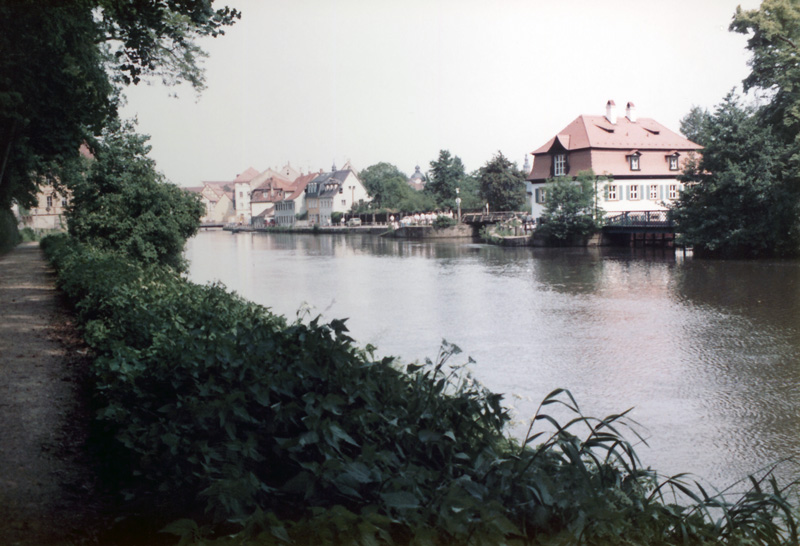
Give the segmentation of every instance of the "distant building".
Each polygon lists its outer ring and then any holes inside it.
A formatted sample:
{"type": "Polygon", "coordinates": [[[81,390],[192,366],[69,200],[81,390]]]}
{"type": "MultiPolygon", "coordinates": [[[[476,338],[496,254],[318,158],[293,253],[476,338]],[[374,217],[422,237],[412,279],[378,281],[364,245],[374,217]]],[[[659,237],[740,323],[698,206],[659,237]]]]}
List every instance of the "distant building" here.
{"type": "Polygon", "coordinates": [[[408,183],[414,190],[420,191],[425,188],[426,181],[425,176],[421,173],[420,166],[416,165],[414,174],[409,178],[408,183]]]}
{"type": "Polygon", "coordinates": [[[340,170],[336,170],[334,164],[332,171],[327,173],[319,173],[308,185],[306,189],[306,204],[308,211],[308,218],[309,224],[314,225],[326,226],[331,225],[331,217],[334,212],[348,212],[354,204],[371,201],[371,199],[352,166],[348,163],[340,170]]]}
{"type": "Polygon", "coordinates": [[[29,209],[19,208],[20,224],[23,227],[29,227],[35,230],[63,230],[67,229],[67,224],[65,215],[69,200],[69,192],[57,190],[53,184],[41,185],[36,197],[37,201],[35,206],[29,209]]]}
{"type": "Polygon", "coordinates": [[[540,218],[544,210],[546,197],[546,182],[550,179],[577,175],[581,171],[591,169],[597,177],[597,197],[598,205],[608,216],[628,211],[665,211],[680,195],[682,184],[678,179],[688,158],[701,150],[701,146],[672,131],[651,118],[637,118],[633,102],[627,103],[625,117],[617,118],[615,101],[607,102],[605,115],[580,115],[559,133],[533,152],[533,165],[527,178],[533,218],[540,218]]]}
{"type": "MultiPolygon", "coordinates": [[[[20,227],[27,227],[37,230],[67,230],[67,223],[65,215],[70,199],[70,192],[65,188],[57,189],[56,180],[43,180],[38,189],[35,206],[29,209],[17,206],[14,207],[20,227]]],[[[90,160],[95,158],[87,145],[82,144],[79,149],[80,156],[90,160]]]]}
{"type": "Polygon", "coordinates": [[[293,184],[293,192],[286,196],[282,200],[275,203],[274,218],[276,225],[289,227],[297,224],[299,217],[307,216],[306,195],[305,190],[309,183],[318,176],[317,172],[312,174],[302,175],[295,180],[293,184]]]}
{"type": "Polygon", "coordinates": [[[251,198],[252,187],[251,182],[254,178],[258,177],[260,173],[251,167],[237,176],[233,181],[234,189],[234,199],[235,221],[244,225],[249,225],[252,219],[251,198]]]}
{"type": "Polygon", "coordinates": [[[199,194],[202,202],[205,207],[205,211],[201,219],[201,224],[224,224],[234,221],[233,184],[231,180],[227,182],[203,182],[202,186],[184,188],[188,191],[199,194]]]}

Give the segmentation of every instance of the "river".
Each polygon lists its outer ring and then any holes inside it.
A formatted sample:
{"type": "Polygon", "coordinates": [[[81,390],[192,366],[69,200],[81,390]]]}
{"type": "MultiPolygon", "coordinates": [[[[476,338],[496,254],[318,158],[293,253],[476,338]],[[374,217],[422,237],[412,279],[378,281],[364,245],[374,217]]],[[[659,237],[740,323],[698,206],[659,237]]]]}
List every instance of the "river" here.
{"type": "MultiPolygon", "coordinates": [[[[516,418],[509,432],[521,437],[542,398],[555,388],[570,389],[585,414],[600,417],[633,408],[630,414],[647,443],[636,447],[642,462],[664,474],[688,472],[705,485],[725,487],[777,460],[800,454],[800,261],[706,261],[658,249],[557,249],[505,248],[462,241],[417,242],[358,235],[238,234],[212,230],[200,233],[187,244],[191,280],[198,282],[221,281],[230,289],[293,320],[297,315],[344,319],[359,345],[374,344],[378,356],[397,355],[405,362],[435,358],[443,338],[464,351],[454,362],[476,361],[468,366],[473,376],[494,392],[503,393],[516,418]]],[[[783,480],[796,477],[797,467],[785,463],[777,473],[783,480]]]]}

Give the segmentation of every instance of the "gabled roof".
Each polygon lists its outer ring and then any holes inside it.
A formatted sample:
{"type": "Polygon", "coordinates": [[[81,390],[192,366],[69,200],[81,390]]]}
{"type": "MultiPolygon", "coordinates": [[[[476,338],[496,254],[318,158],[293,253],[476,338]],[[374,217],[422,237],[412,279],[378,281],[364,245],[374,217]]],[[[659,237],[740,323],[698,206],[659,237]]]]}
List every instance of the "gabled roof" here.
{"type": "Polygon", "coordinates": [[[258,171],[251,167],[250,166],[247,170],[240,174],[234,179],[233,183],[244,183],[249,182],[259,175],[258,171]]]}
{"type": "Polygon", "coordinates": [[[309,192],[310,195],[319,196],[323,197],[333,195],[338,192],[340,186],[352,172],[349,168],[332,172],[324,172],[318,174],[308,183],[314,185],[314,191],[309,192]]]}
{"type": "Polygon", "coordinates": [[[672,131],[651,118],[639,118],[633,123],[626,117],[620,117],[615,124],[611,124],[605,116],[581,115],[541,147],[531,153],[535,155],[548,153],[556,142],[569,151],[591,148],[596,149],[620,149],[665,150],[669,151],[684,150],[701,150],[701,146],[672,131]]]}
{"type": "Polygon", "coordinates": [[[309,174],[303,175],[297,178],[294,183],[294,190],[292,194],[285,199],[287,200],[293,200],[299,196],[300,194],[304,192],[309,182],[316,178],[317,173],[311,173],[309,174]]]}

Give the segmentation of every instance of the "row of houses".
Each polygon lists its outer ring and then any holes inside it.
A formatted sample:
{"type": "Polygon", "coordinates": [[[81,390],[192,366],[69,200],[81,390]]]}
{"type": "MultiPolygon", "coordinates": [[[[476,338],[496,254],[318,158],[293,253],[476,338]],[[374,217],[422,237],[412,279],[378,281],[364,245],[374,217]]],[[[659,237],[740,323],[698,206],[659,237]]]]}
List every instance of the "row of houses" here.
{"type": "Polygon", "coordinates": [[[635,106],[631,101],[627,103],[624,117],[617,117],[615,101],[608,100],[605,115],[581,115],[541,146],[532,152],[533,160],[527,179],[527,190],[530,200],[530,209],[534,219],[540,218],[544,212],[546,199],[546,183],[554,178],[574,176],[580,172],[591,169],[596,175],[596,199],[599,207],[609,216],[625,212],[654,211],[665,211],[678,199],[683,188],[679,176],[692,156],[702,150],[701,146],[670,130],[653,119],[637,117],[635,106]]]}
{"type": "MultiPolygon", "coordinates": [[[[637,211],[665,211],[680,197],[683,186],[679,178],[687,163],[702,147],[650,118],[638,118],[633,102],[627,102],[624,115],[618,117],[614,100],[608,100],[605,115],[580,115],[540,147],[531,152],[532,165],[526,157],[527,187],[532,218],[539,219],[544,212],[546,200],[546,183],[554,178],[574,176],[589,168],[597,175],[596,190],[598,206],[608,215],[637,211]]],[[[340,170],[335,165],[327,172],[302,173],[287,163],[284,167],[260,172],[251,167],[229,181],[208,181],[187,190],[198,193],[206,208],[202,223],[207,224],[240,224],[293,226],[299,221],[309,225],[330,226],[334,213],[347,213],[354,204],[372,200],[348,161],[340,170]]],[[[61,229],[65,227],[64,212],[69,197],[59,193],[52,185],[44,185],[39,193],[37,205],[31,209],[17,211],[22,224],[38,229],[61,229]]],[[[418,166],[408,183],[418,191],[424,187],[425,179],[418,166]]]]}
{"type": "Polygon", "coordinates": [[[280,169],[267,169],[261,173],[251,167],[229,181],[209,181],[188,190],[199,194],[207,212],[202,219],[203,224],[221,224],[236,223],[244,225],[264,226],[269,225],[292,226],[299,222],[304,224],[326,226],[331,225],[334,213],[344,213],[350,211],[354,204],[360,204],[372,200],[352,167],[348,161],[340,170],[334,164],[329,172],[303,173],[294,169],[289,163],[280,169]]]}

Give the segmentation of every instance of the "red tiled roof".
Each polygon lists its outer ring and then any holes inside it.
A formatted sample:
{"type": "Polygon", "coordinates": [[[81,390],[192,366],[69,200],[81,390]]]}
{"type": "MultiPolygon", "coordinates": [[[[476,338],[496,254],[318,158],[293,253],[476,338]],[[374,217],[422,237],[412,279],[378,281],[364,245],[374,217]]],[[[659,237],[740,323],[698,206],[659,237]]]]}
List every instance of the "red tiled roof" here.
{"type": "Polygon", "coordinates": [[[557,138],[568,151],[586,148],[668,150],[699,150],[703,148],[650,118],[639,118],[636,122],[632,122],[626,117],[619,117],[616,124],[611,124],[605,116],[581,115],[541,147],[531,153],[535,155],[548,152],[557,138]]]}
{"type": "Polygon", "coordinates": [[[640,118],[633,122],[626,117],[618,117],[614,125],[605,116],[581,115],[541,147],[532,152],[534,159],[533,166],[528,179],[534,181],[543,181],[551,176],[552,152],[563,149],[568,152],[568,174],[573,175],[583,170],[591,169],[598,174],[609,174],[613,176],[675,176],[675,171],[670,171],[667,157],[677,153],[683,162],[691,152],[700,151],[702,147],[649,118],[640,118]],[[639,170],[632,171],[628,157],[635,152],[640,155],[639,170]]]}

